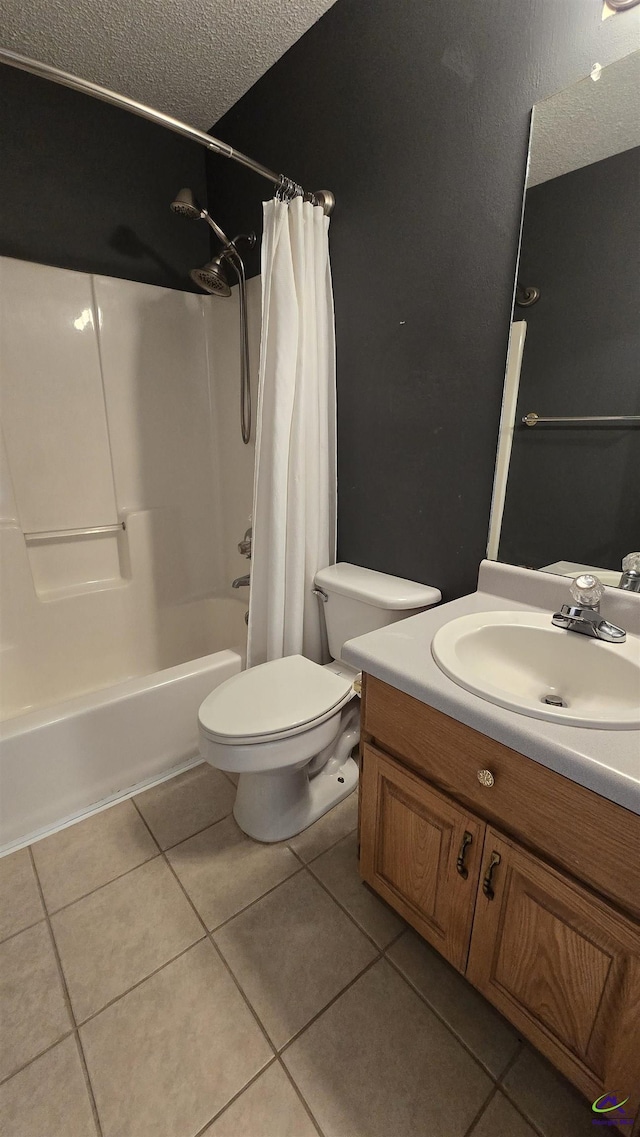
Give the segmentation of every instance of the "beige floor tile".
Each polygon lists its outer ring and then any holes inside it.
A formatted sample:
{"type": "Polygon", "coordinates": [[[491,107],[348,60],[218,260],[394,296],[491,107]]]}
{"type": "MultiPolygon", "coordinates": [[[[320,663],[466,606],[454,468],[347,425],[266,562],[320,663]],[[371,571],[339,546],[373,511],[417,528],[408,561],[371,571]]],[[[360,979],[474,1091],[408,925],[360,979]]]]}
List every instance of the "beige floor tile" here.
{"type": "Polygon", "coordinates": [[[35,923],[43,917],[44,913],[29,851],[25,848],[0,859],[0,941],[35,923]]]}
{"type": "Polygon", "coordinates": [[[318,856],[357,827],[358,817],[358,794],[356,790],[311,826],[290,840],[288,844],[305,863],[318,856]]]}
{"type": "Polygon", "coordinates": [[[72,1028],[48,927],[42,922],[5,941],[0,947],[0,1078],[6,1077],[57,1041],[72,1028]]]}
{"type": "Polygon", "coordinates": [[[406,927],[405,923],[364,884],[359,874],[357,858],[357,833],[354,831],[310,864],[309,868],[322,882],[358,923],[380,947],[384,948],[406,927]]]}
{"type": "Polygon", "coordinates": [[[171,847],[227,816],[231,813],[235,799],[235,790],[223,773],[204,763],[136,796],[134,800],[162,849],[171,847]]]}
{"type": "Polygon", "coordinates": [[[326,1137],[462,1137],[494,1084],[447,1029],[384,959],[380,961],[355,983],[282,1054],[285,1062],[326,1137]]]}
{"type": "Polygon", "coordinates": [[[7,1137],[97,1137],[92,1110],[75,1038],[69,1037],[40,1057],[0,1087],[0,1132],[7,1137]]]}
{"type": "Polygon", "coordinates": [[[163,858],[156,858],[62,910],[52,917],[52,924],[76,1020],[82,1021],[202,937],[205,931],[163,858]]]}
{"type": "Polygon", "coordinates": [[[245,836],[238,827],[233,818],[229,817],[167,852],[167,857],[209,929],[213,929],[267,892],[300,868],[299,862],[284,844],[267,845],[256,842],[245,836]]]}
{"type": "Polygon", "coordinates": [[[375,949],[312,877],[305,871],[287,881],[219,930],[214,937],[276,1047],[281,1047],[316,1014],[376,956],[375,949]]]}
{"type": "Polygon", "coordinates": [[[157,847],[131,801],[124,801],[44,839],[33,846],[33,854],[48,910],[52,912],[103,885],[156,855],[157,847]]]}
{"type": "Polygon", "coordinates": [[[499,1077],[517,1050],[520,1040],[516,1031],[468,982],[433,949],[412,931],[407,931],[388,951],[388,956],[453,1031],[495,1077],[499,1077]]]}
{"type": "Polygon", "coordinates": [[[470,1137],[537,1137],[536,1133],[506,1098],[499,1091],[492,1100],[476,1125],[471,1132],[470,1137]]]}
{"type": "Polygon", "coordinates": [[[593,1114],[589,1104],[540,1054],[526,1047],[504,1078],[504,1088],[525,1116],[547,1137],[594,1137],[593,1114]]]}
{"type": "Polygon", "coordinates": [[[193,1137],[271,1058],[272,1052],[209,940],[199,943],[85,1024],[80,1031],[104,1137],[193,1137]]]}
{"type": "Polygon", "coordinates": [[[317,1137],[317,1131],[281,1066],[276,1062],[263,1073],[205,1132],[201,1137],[317,1137]]]}

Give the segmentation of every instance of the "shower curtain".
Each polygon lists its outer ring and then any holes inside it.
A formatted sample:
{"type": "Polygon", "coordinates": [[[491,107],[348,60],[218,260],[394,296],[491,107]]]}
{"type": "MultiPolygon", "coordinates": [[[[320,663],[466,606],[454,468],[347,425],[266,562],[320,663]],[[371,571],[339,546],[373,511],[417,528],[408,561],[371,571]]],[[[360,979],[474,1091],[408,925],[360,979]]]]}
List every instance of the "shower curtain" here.
{"type": "Polygon", "coordinates": [[[253,537],[248,650],[248,667],[291,654],[302,654],[319,663],[328,658],[319,601],[312,593],[314,573],[335,561],[336,529],[336,415],[334,312],[328,245],[329,220],[321,209],[297,197],[290,204],[275,199],[265,203],[262,249],[262,321],[254,487],[253,537]]]}

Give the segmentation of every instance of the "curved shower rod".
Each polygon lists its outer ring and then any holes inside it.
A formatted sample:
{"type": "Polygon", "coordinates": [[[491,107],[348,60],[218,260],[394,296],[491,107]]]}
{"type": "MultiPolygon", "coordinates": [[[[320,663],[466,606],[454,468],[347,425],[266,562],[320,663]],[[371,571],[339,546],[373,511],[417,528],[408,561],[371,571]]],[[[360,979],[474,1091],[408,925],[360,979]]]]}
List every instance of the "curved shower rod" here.
{"type": "Polygon", "coordinates": [[[5,49],[0,49],[0,62],[68,87],[135,114],[185,137],[222,156],[233,160],[257,173],[271,182],[286,195],[301,195],[321,206],[326,216],[331,213],[335,204],[335,199],[332,191],[324,190],[305,193],[299,185],[283,175],[279,175],[222,141],[173,117],[128,97],[72,74],[5,49]]]}

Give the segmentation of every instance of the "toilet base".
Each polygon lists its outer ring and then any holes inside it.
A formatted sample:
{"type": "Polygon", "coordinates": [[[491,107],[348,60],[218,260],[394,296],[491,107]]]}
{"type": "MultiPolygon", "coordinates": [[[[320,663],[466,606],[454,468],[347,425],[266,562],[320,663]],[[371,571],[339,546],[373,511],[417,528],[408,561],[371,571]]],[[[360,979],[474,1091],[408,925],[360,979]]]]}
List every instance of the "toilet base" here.
{"type": "Polygon", "coordinates": [[[288,839],[305,829],[351,793],[357,785],[359,774],[358,766],[351,757],[339,763],[332,757],[318,773],[310,777],[308,773],[308,765],[298,770],[275,771],[271,773],[241,773],[233,813],[240,828],[249,836],[261,842],[271,843],[288,839]]]}

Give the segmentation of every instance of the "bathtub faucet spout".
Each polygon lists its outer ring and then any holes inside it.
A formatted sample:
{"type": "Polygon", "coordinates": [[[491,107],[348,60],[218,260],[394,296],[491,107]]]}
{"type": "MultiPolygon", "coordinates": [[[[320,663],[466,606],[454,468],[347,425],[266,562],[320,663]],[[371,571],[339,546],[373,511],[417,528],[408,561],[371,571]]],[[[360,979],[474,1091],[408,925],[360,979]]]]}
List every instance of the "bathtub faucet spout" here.
{"type": "Polygon", "coordinates": [[[246,574],[233,580],[232,584],[232,588],[237,589],[244,587],[248,587],[250,584],[250,574],[246,574]]]}

